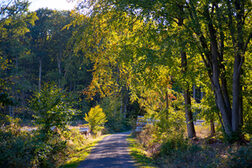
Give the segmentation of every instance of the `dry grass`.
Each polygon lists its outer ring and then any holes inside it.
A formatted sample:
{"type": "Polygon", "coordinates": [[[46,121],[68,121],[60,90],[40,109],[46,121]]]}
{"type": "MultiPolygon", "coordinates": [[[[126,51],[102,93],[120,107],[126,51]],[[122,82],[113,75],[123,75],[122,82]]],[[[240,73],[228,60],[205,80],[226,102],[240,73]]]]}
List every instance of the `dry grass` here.
{"type": "Polygon", "coordinates": [[[205,138],[209,137],[211,133],[210,132],[210,127],[207,125],[195,125],[196,136],[199,138],[205,138]]]}

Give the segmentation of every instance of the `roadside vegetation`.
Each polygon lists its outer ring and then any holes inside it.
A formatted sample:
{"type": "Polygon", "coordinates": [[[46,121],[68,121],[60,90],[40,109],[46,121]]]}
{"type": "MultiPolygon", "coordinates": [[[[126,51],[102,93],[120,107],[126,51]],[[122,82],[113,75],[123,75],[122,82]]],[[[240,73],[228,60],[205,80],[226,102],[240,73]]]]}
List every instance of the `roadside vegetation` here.
{"type": "MultiPolygon", "coordinates": [[[[71,151],[67,159],[63,164],[63,165],[59,167],[64,168],[77,168],[80,162],[86,159],[86,157],[90,154],[91,150],[95,147],[96,144],[106,136],[108,136],[108,134],[107,134],[105,135],[104,135],[96,137],[90,137],[85,139],[81,141],[80,138],[82,137],[75,137],[73,141],[69,145],[70,151],[71,151]],[[75,141],[79,140],[78,141],[78,142],[75,141]]],[[[75,134],[79,134],[78,131],[79,130],[74,130],[78,132],[75,134]]],[[[82,136],[81,134],[80,136],[82,136]]]]}
{"type": "Polygon", "coordinates": [[[41,90],[41,91],[35,94],[30,102],[30,108],[34,110],[34,118],[36,129],[30,131],[21,129],[20,123],[20,119],[2,115],[1,120],[0,138],[1,142],[0,150],[2,154],[0,156],[0,167],[61,167],[59,166],[67,167],[76,167],[80,161],[84,160],[90,152],[93,146],[104,137],[101,133],[104,127],[106,117],[104,113],[100,113],[101,108],[98,107],[90,110],[88,117],[88,124],[93,124],[92,121],[96,121],[96,127],[92,127],[92,131],[96,134],[90,134],[89,132],[81,133],[79,127],[73,128],[68,125],[75,111],[67,102],[65,93],[54,85],[45,85],[41,90]],[[92,115],[94,113],[97,115],[92,115]]]}
{"type": "Polygon", "coordinates": [[[229,144],[219,137],[218,135],[214,136],[209,136],[210,134],[209,127],[205,126],[197,126],[198,128],[196,132],[200,133],[198,137],[192,140],[187,139],[182,135],[180,136],[176,134],[170,134],[166,137],[162,139],[155,137],[157,136],[155,131],[153,131],[154,127],[153,125],[147,125],[141,133],[134,134],[129,137],[128,141],[130,145],[130,153],[133,159],[137,162],[139,167],[158,167],[162,168],[169,167],[173,168],[182,167],[188,168],[193,167],[208,167],[231,168],[242,167],[247,168],[251,167],[252,163],[252,143],[247,143],[246,145],[234,144],[229,144]]]}

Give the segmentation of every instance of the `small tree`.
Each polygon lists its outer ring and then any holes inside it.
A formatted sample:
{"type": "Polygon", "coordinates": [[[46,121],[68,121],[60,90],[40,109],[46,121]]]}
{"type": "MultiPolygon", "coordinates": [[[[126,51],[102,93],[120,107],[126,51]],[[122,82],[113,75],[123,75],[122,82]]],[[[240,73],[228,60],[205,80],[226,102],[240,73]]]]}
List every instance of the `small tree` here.
{"type": "Polygon", "coordinates": [[[36,93],[30,103],[30,107],[35,113],[34,117],[38,128],[38,133],[35,138],[35,142],[34,161],[40,167],[57,167],[57,166],[66,155],[65,151],[66,147],[66,140],[63,138],[62,140],[62,132],[67,130],[66,126],[68,121],[70,120],[73,114],[73,111],[69,103],[65,100],[66,97],[63,91],[56,86],[47,84],[42,88],[40,92],[36,93]]]}
{"type": "Polygon", "coordinates": [[[88,116],[86,113],[84,119],[89,123],[87,124],[89,127],[91,131],[91,133],[97,134],[100,131],[104,129],[104,125],[107,121],[105,113],[104,113],[102,108],[98,105],[93,108],[92,107],[88,113],[88,116]]]}
{"type": "Polygon", "coordinates": [[[60,130],[64,130],[67,123],[71,118],[74,113],[69,103],[65,101],[66,97],[62,89],[58,89],[56,85],[48,85],[48,84],[44,86],[44,87],[40,92],[36,93],[34,97],[31,101],[31,108],[35,113],[34,117],[36,120],[37,125],[38,125],[40,130],[46,134],[52,131],[52,128],[57,128],[60,130]]]}

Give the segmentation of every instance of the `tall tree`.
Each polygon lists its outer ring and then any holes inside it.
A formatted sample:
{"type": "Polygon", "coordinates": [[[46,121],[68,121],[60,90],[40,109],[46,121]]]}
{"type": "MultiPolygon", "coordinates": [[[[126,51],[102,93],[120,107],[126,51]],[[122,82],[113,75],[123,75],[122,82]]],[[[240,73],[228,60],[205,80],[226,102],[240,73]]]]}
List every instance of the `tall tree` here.
{"type": "MultiPolygon", "coordinates": [[[[17,93],[14,89],[14,86],[18,84],[19,74],[19,57],[23,55],[25,48],[23,39],[25,34],[29,31],[29,25],[34,25],[35,20],[37,19],[36,14],[32,12],[28,12],[28,7],[29,3],[27,1],[17,0],[11,0],[9,1],[4,1],[0,3],[1,7],[0,12],[0,48],[1,66],[3,71],[0,75],[1,81],[5,84],[1,84],[1,92],[5,95],[10,95],[13,97],[17,98],[17,93]],[[4,68],[7,61],[9,64],[9,68],[4,68]],[[5,89],[8,88],[8,90],[5,89]]],[[[11,105],[9,109],[12,109],[11,105]]]]}
{"type": "Polygon", "coordinates": [[[251,14],[251,1],[208,1],[201,4],[191,1],[187,5],[191,20],[193,24],[191,27],[196,35],[196,39],[199,43],[199,47],[202,53],[202,58],[208,70],[208,74],[214,91],[216,104],[221,113],[224,126],[225,132],[230,138],[232,135],[241,136],[242,114],[242,88],[241,84],[242,68],[245,58],[246,53],[252,34],[248,19],[251,14]],[[226,66],[223,62],[231,60],[232,69],[226,66]],[[227,46],[233,47],[232,48],[233,53],[229,53],[227,50],[227,46]],[[233,81],[227,82],[228,73],[233,81]],[[230,73],[230,69],[234,72],[230,73]],[[230,46],[230,40],[232,45],[230,46]]]}
{"type": "MultiPolygon", "coordinates": [[[[242,88],[241,84],[242,68],[248,48],[252,46],[250,45],[251,33],[251,27],[249,23],[249,19],[251,16],[251,2],[247,0],[237,1],[239,0],[213,1],[201,1],[193,0],[187,1],[183,0],[179,1],[136,1],[132,0],[120,1],[89,1],[89,6],[92,6],[93,13],[100,13],[100,11],[109,11],[113,9],[123,11],[141,17],[147,21],[151,18],[154,18],[161,25],[166,25],[168,29],[173,27],[173,23],[180,23],[182,27],[186,28],[188,32],[191,32],[191,36],[189,36],[191,45],[196,45],[204,63],[209,76],[214,92],[216,104],[221,113],[222,118],[224,125],[224,132],[230,137],[235,134],[239,137],[241,134],[241,127],[243,118],[242,113],[242,88]],[[232,66],[232,69],[223,63],[226,62],[232,66]],[[181,24],[181,19],[185,20],[186,24],[181,24]],[[177,10],[179,6],[183,10],[177,10]],[[181,11],[185,13],[185,15],[181,15],[181,11]],[[231,82],[227,79],[232,78],[231,82]]],[[[174,41],[179,41],[179,37],[174,37],[174,41]]]]}
{"type": "Polygon", "coordinates": [[[38,9],[36,12],[39,19],[35,22],[35,26],[31,27],[31,30],[29,34],[27,35],[29,35],[32,42],[31,43],[32,52],[33,52],[38,60],[37,59],[38,63],[38,90],[42,89],[41,88],[42,74],[42,68],[43,62],[48,61],[48,56],[47,52],[48,48],[48,40],[51,38],[52,34],[52,23],[50,22],[51,18],[49,18],[53,15],[53,11],[48,9],[38,9]]]}

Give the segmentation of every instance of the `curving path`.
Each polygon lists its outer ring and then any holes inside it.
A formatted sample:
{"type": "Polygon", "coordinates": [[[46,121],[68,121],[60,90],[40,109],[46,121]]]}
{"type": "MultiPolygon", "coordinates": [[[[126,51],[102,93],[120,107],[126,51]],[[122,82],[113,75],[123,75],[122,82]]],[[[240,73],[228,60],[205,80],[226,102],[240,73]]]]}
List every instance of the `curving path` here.
{"type": "Polygon", "coordinates": [[[134,162],[129,154],[128,148],[128,144],[126,140],[126,139],[130,132],[124,132],[126,133],[121,133],[110,135],[106,137],[97,144],[85,161],[82,161],[78,167],[79,168],[137,168],[134,166],[134,162]]]}

